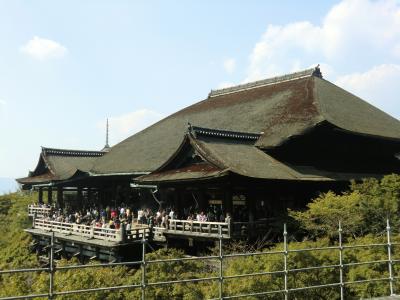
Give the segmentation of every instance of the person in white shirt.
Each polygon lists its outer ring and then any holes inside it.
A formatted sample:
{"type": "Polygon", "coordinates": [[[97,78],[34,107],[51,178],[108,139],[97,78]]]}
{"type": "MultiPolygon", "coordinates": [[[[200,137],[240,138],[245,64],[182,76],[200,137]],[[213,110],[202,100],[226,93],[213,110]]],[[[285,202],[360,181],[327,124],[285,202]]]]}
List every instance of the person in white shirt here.
{"type": "Polygon", "coordinates": [[[139,210],[138,213],[138,223],[141,223],[142,222],[143,214],[144,213],[143,210],[139,210]]]}

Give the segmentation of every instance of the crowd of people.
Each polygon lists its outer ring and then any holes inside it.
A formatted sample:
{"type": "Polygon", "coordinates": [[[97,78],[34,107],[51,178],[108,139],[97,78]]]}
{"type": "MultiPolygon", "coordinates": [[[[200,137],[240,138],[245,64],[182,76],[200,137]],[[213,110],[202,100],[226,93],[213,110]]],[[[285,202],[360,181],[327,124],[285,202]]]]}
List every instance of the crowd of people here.
{"type": "Polygon", "coordinates": [[[209,208],[207,212],[201,211],[197,212],[191,208],[184,209],[180,216],[174,208],[160,209],[155,212],[149,208],[138,209],[136,213],[128,206],[122,204],[116,208],[108,206],[104,208],[102,207],[90,207],[85,209],[72,211],[71,209],[65,210],[59,209],[46,205],[42,205],[43,208],[52,208],[46,216],[46,219],[59,222],[73,223],[87,225],[104,228],[118,229],[123,225],[127,231],[139,225],[144,225],[168,228],[171,221],[176,219],[203,222],[231,222],[231,217],[228,213],[225,217],[221,211],[214,207],[209,208]]]}

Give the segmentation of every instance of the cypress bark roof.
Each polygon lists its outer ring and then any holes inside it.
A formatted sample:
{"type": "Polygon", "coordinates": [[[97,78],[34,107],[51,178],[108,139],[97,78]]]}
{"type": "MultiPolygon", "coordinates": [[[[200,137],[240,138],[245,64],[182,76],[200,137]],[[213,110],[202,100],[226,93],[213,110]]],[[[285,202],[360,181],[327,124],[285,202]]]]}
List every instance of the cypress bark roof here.
{"type": "Polygon", "coordinates": [[[34,171],[30,172],[28,177],[16,179],[20,184],[40,184],[67,179],[71,177],[79,170],[87,172],[91,169],[95,160],[104,154],[104,152],[98,151],[74,150],[49,148],[43,147],[39,159],[39,161],[34,171]]]}
{"type": "MultiPolygon", "coordinates": [[[[310,69],[302,72],[239,86],[235,88],[225,89],[211,92],[208,98],[173,114],[155,124],[132,136],[111,148],[110,152],[96,160],[91,172],[101,174],[145,172],[150,172],[159,168],[178,148],[186,131],[187,122],[208,128],[218,128],[227,131],[261,133],[256,145],[261,149],[273,148],[280,145],[293,136],[300,135],[311,129],[321,122],[328,122],[337,127],[354,133],[374,136],[378,138],[386,138],[400,141],[400,122],[394,118],[339,87],[323,79],[317,69],[310,69]]],[[[250,154],[255,160],[258,156],[258,149],[252,149],[250,154]]],[[[213,146],[216,152],[218,146],[213,146]]],[[[240,148],[236,150],[248,151],[240,148]]]]}

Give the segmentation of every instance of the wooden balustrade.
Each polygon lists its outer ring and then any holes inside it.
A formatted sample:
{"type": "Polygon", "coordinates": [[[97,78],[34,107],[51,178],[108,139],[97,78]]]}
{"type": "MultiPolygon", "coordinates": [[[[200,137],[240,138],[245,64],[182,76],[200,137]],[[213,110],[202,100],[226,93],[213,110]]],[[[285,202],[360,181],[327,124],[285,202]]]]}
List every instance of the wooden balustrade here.
{"type": "Polygon", "coordinates": [[[128,231],[127,231],[122,227],[119,229],[104,228],[73,223],[60,222],[56,221],[47,220],[42,218],[35,218],[33,221],[33,228],[42,230],[47,231],[57,232],[68,235],[74,235],[87,238],[103,240],[116,242],[131,241],[135,240],[142,239],[144,233],[147,238],[149,235],[149,230],[147,226],[135,227],[128,231]]]}
{"type": "Polygon", "coordinates": [[[50,215],[52,208],[50,207],[46,207],[35,205],[29,205],[28,208],[28,216],[30,216],[32,217],[36,215],[38,217],[45,217],[50,215]]]}
{"type": "Polygon", "coordinates": [[[154,227],[153,232],[154,236],[164,234],[182,235],[195,237],[196,236],[215,238],[219,238],[219,228],[221,228],[221,233],[223,238],[230,238],[230,231],[231,233],[230,223],[216,222],[205,222],[186,220],[169,220],[168,228],[160,227],[154,227]]]}
{"type": "Polygon", "coordinates": [[[142,239],[144,234],[146,238],[150,236],[150,229],[152,232],[152,238],[156,241],[166,241],[166,235],[175,235],[191,237],[214,238],[219,238],[220,233],[223,239],[228,239],[234,236],[243,235],[247,235],[250,230],[261,229],[265,230],[266,225],[265,221],[248,223],[244,222],[226,223],[222,222],[205,222],[186,220],[169,220],[168,228],[155,226],[151,228],[145,225],[137,225],[128,230],[123,227],[116,229],[97,227],[80,224],[54,221],[48,220],[44,218],[34,218],[33,223],[33,227],[41,230],[48,231],[59,232],[66,235],[74,235],[91,239],[96,239],[117,242],[130,242],[142,239]]]}

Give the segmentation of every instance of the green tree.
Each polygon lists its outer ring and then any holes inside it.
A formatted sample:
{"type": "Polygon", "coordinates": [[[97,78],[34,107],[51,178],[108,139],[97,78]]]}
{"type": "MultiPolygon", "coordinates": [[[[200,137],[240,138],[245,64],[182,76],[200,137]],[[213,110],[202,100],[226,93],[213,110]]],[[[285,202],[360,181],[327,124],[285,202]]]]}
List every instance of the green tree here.
{"type": "Polygon", "coordinates": [[[337,195],[333,192],[329,192],[318,197],[308,204],[306,211],[289,211],[289,215],[299,222],[300,226],[305,229],[308,235],[313,238],[326,236],[333,237],[337,236],[339,219],[341,221],[343,226],[352,236],[358,236],[363,231],[363,218],[360,210],[361,194],[356,191],[351,193],[347,193],[343,195],[337,195]]]}
{"type": "Polygon", "coordinates": [[[391,223],[394,228],[400,227],[400,175],[393,174],[386,176],[380,180],[374,179],[366,179],[359,183],[353,182],[350,187],[350,191],[344,193],[340,195],[330,192],[321,195],[309,203],[305,211],[289,211],[289,215],[297,221],[301,227],[306,231],[306,235],[313,238],[326,236],[333,237],[337,235],[338,225],[339,219],[342,223],[344,233],[349,234],[354,237],[362,236],[371,233],[378,234],[385,230],[386,224],[386,219],[389,218],[391,223]]]}

